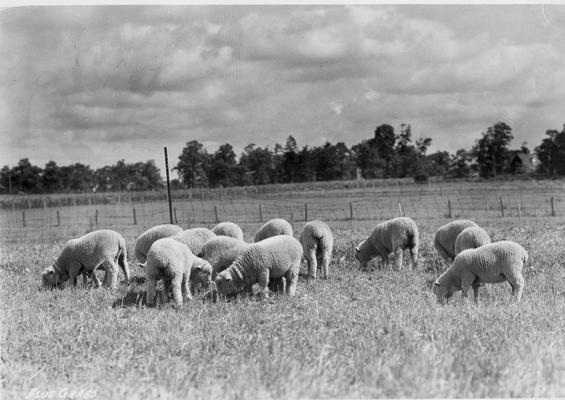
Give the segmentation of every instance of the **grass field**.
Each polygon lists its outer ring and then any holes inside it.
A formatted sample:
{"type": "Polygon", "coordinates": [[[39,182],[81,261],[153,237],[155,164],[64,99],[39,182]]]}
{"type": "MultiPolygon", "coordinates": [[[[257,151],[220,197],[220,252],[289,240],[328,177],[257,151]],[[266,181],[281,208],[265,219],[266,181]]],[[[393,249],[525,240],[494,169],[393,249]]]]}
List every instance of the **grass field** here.
{"type": "MultiPolygon", "coordinates": [[[[360,272],[352,247],[368,235],[376,221],[328,221],[337,240],[329,280],[299,281],[296,298],[274,295],[267,301],[248,298],[212,303],[200,297],[175,311],[169,303],[156,309],[144,306],[145,289],[143,271],[135,266],[131,250],[129,256],[135,278],[129,286],[122,285],[116,290],[79,288],[51,291],[40,291],[40,272],[57,254],[65,240],[10,242],[1,248],[0,262],[2,398],[8,399],[37,398],[225,398],[244,399],[253,398],[498,397],[565,397],[565,255],[563,223],[550,218],[532,223],[509,217],[481,222],[494,240],[511,239],[523,245],[531,257],[524,271],[526,281],[523,301],[517,305],[510,300],[510,287],[506,284],[484,286],[479,306],[456,295],[450,306],[438,306],[428,285],[443,267],[432,245],[433,231],[447,220],[416,220],[421,231],[421,264],[418,271],[377,269],[360,272]]],[[[243,226],[248,240],[259,224],[247,223],[243,226]]],[[[129,247],[133,247],[135,234],[125,234],[129,247]]],[[[298,233],[303,223],[295,223],[298,233]]]]}

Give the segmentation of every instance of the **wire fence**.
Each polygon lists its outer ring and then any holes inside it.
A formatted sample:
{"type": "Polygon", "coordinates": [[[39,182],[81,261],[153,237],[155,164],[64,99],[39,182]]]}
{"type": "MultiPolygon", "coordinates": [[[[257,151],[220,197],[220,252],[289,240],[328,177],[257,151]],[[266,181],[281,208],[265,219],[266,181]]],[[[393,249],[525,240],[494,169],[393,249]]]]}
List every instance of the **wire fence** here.
{"type": "MultiPolygon", "coordinates": [[[[272,218],[281,217],[295,223],[316,219],[354,225],[359,221],[372,221],[379,222],[402,215],[410,217],[419,222],[466,218],[481,222],[497,220],[524,223],[537,221],[561,223],[565,222],[565,185],[559,181],[520,181],[516,182],[479,182],[437,183],[424,185],[408,184],[386,185],[350,185],[346,183],[336,187],[301,186],[277,187],[269,192],[264,189],[240,191],[228,189],[197,191],[173,191],[173,222],[186,229],[197,226],[213,227],[219,221],[231,221],[241,224],[258,225],[272,218]]],[[[109,228],[117,230],[126,236],[135,237],[151,226],[169,222],[169,211],[166,191],[142,193],[118,193],[67,195],[3,197],[0,201],[0,239],[3,244],[45,243],[76,237],[95,229],[109,228]]]]}

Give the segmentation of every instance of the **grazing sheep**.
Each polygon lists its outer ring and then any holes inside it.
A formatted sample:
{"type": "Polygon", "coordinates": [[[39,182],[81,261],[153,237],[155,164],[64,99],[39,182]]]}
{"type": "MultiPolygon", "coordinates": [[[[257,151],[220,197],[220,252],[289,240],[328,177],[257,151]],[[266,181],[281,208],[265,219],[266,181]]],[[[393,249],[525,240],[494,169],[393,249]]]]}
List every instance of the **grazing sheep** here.
{"type": "Polygon", "coordinates": [[[147,304],[152,305],[154,301],[157,280],[162,279],[165,287],[165,295],[168,299],[169,292],[172,292],[174,302],[176,306],[181,306],[183,302],[183,295],[190,301],[194,294],[194,289],[198,287],[208,287],[210,282],[211,270],[210,264],[206,261],[194,256],[188,247],[177,241],[171,238],[162,238],[154,242],[147,255],[146,270],[147,304]]]}
{"type": "Polygon", "coordinates": [[[218,274],[215,281],[219,295],[233,294],[251,287],[254,293],[258,293],[264,298],[268,297],[268,288],[269,280],[273,278],[285,278],[286,292],[289,296],[294,296],[303,252],[299,241],[289,235],[278,235],[253,244],[236,259],[229,268],[218,274]]]}
{"type": "Polygon", "coordinates": [[[453,295],[455,291],[462,290],[462,296],[466,297],[468,288],[473,287],[474,299],[477,303],[479,286],[483,283],[497,283],[508,281],[512,288],[512,294],[518,302],[521,298],[524,285],[524,280],[521,271],[528,259],[528,255],[525,249],[517,243],[510,241],[501,241],[484,245],[478,248],[465,250],[458,254],[450,267],[434,282],[433,291],[441,305],[453,295]]]}
{"type": "Polygon", "coordinates": [[[473,249],[491,243],[491,240],[488,234],[485,230],[478,226],[472,226],[464,229],[457,237],[455,243],[455,254],[457,255],[462,251],[468,249],[473,249]]]}
{"type": "Polygon", "coordinates": [[[476,223],[470,220],[456,220],[446,224],[437,229],[434,236],[434,246],[443,260],[444,259],[448,263],[454,260],[456,254],[455,249],[455,242],[458,235],[466,228],[473,226],[478,226],[476,223]]]}
{"type": "Polygon", "coordinates": [[[130,274],[127,259],[126,243],[122,235],[112,230],[98,230],[86,234],[79,238],[72,239],[67,242],[52,266],[46,268],[42,274],[43,287],[53,288],[69,280],[73,286],[77,286],[77,277],[82,273],[84,280],[90,273],[95,286],[101,286],[94,273],[99,266],[105,268],[104,286],[115,288],[117,285],[118,271],[121,266],[127,283],[129,282],[130,274]]]}
{"type": "Polygon", "coordinates": [[[135,255],[140,266],[143,267],[146,260],[146,256],[152,244],[157,240],[163,238],[172,236],[184,231],[180,226],[172,224],[161,224],[151,228],[142,233],[137,239],[135,243],[135,255]]]}
{"type": "Polygon", "coordinates": [[[217,236],[207,240],[198,256],[208,261],[212,267],[212,279],[215,279],[216,275],[230,266],[240,254],[249,248],[250,244],[242,240],[227,236],[217,236]]]}
{"type": "Polygon", "coordinates": [[[281,218],[276,218],[270,220],[261,227],[259,229],[256,233],[254,238],[254,242],[258,242],[267,238],[272,237],[278,235],[284,235],[293,236],[293,228],[289,222],[281,218]]]}
{"type": "Polygon", "coordinates": [[[203,246],[207,240],[216,236],[213,232],[206,228],[194,228],[186,230],[170,237],[186,245],[190,249],[193,254],[200,254],[203,246]]]}
{"type": "Polygon", "coordinates": [[[308,263],[309,277],[316,279],[318,263],[321,265],[322,272],[324,279],[327,279],[328,273],[329,263],[332,255],[334,238],[330,227],[323,221],[316,220],[306,223],[300,237],[300,241],[303,247],[304,255],[308,263]]]}
{"type": "Polygon", "coordinates": [[[223,236],[232,237],[243,241],[244,237],[242,229],[236,224],[232,222],[221,222],[215,226],[211,231],[218,236],[223,236]]]}
{"type": "Polygon", "coordinates": [[[419,232],[416,223],[411,219],[407,217],[399,217],[384,222],[376,226],[370,236],[356,247],[356,258],[360,263],[362,269],[366,269],[369,261],[374,257],[380,256],[385,264],[388,260],[390,254],[393,254],[396,268],[401,269],[403,258],[403,251],[408,248],[411,254],[412,270],[417,267],[419,243],[419,232]]]}

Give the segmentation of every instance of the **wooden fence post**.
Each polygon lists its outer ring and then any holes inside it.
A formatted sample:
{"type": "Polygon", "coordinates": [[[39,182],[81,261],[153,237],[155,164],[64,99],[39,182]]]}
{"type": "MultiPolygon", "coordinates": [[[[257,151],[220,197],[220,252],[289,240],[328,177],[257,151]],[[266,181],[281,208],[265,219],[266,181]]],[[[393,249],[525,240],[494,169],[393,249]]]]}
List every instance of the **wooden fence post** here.
{"type": "Polygon", "coordinates": [[[98,226],[98,209],[96,209],[95,212],[95,225],[98,226]]]}
{"type": "Polygon", "coordinates": [[[499,203],[501,212],[501,216],[504,217],[504,207],[503,202],[501,196],[499,199],[499,203]]]}
{"type": "Polygon", "coordinates": [[[133,224],[136,225],[137,225],[136,212],[136,210],[134,206],[133,209],[133,224]]]}
{"type": "Polygon", "coordinates": [[[259,216],[260,222],[263,222],[262,207],[260,203],[259,205],[259,216]]]}
{"type": "Polygon", "coordinates": [[[555,216],[554,200],[554,197],[551,197],[551,215],[552,217],[555,216]]]}
{"type": "Polygon", "coordinates": [[[23,210],[22,213],[22,224],[24,228],[26,227],[26,223],[25,210],[23,210]]]}
{"type": "Polygon", "coordinates": [[[217,207],[215,204],[214,206],[215,222],[218,223],[219,223],[219,221],[217,207]]]}
{"type": "Polygon", "coordinates": [[[353,209],[352,202],[349,202],[350,218],[350,220],[353,220],[353,209]]]}
{"type": "Polygon", "coordinates": [[[308,221],[308,207],[306,202],[304,205],[304,216],[305,214],[304,219],[306,221],[308,221]]]}
{"type": "Polygon", "coordinates": [[[57,221],[57,225],[59,228],[60,224],[60,212],[58,208],[56,212],[57,221]]]}
{"type": "Polygon", "coordinates": [[[452,211],[451,202],[449,198],[448,201],[448,218],[451,219],[452,217],[452,211]]]}

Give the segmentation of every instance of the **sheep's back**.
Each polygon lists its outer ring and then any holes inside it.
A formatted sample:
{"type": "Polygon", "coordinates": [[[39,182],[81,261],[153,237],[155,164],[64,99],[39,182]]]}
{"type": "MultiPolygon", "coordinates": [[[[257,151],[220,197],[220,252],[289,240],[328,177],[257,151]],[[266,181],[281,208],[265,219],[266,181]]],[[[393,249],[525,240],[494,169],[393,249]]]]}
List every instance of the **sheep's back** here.
{"type": "Polygon", "coordinates": [[[276,218],[269,221],[259,228],[254,237],[254,242],[258,242],[263,240],[267,238],[279,235],[284,235],[293,236],[293,232],[292,225],[287,221],[281,218],[276,218]]]}
{"type": "Polygon", "coordinates": [[[186,246],[179,242],[171,238],[163,238],[155,241],[147,254],[146,268],[148,273],[157,273],[157,275],[163,274],[170,277],[174,275],[179,274],[185,271],[190,270],[194,256],[186,246]]]}
{"type": "Polygon", "coordinates": [[[257,243],[253,244],[245,251],[241,255],[234,263],[240,266],[244,273],[250,272],[257,277],[265,267],[270,270],[270,277],[276,278],[284,275],[289,269],[299,267],[302,255],[302,246],[299,241],[292,237],[287,235],[278,235],[263,240],[257,243]]]}
{"type": "Polygon", "coordinates": [[[438,243],[442,247],[452,255],[455,255],[455,242],[458,235],[466,228],[474,226],[478,226],[476,223],[470,220],[457,220],[448,223],[442,226],[437,229],[434,235],[434,243],[436,248],[438,247],[438,243]]]}
{"type": "Polygon", "coordinates": [[[172,224],[160,224],[162,225],[157,225],[147,230],[140,235],[137,239],[135,243],[135,253],[136,259],[140,262],[145,262],[147,254],[152,244],[157,240],[163,238],[172,236],[181,232],[183,232],[183,230],[180,226],[172,224]]]}

